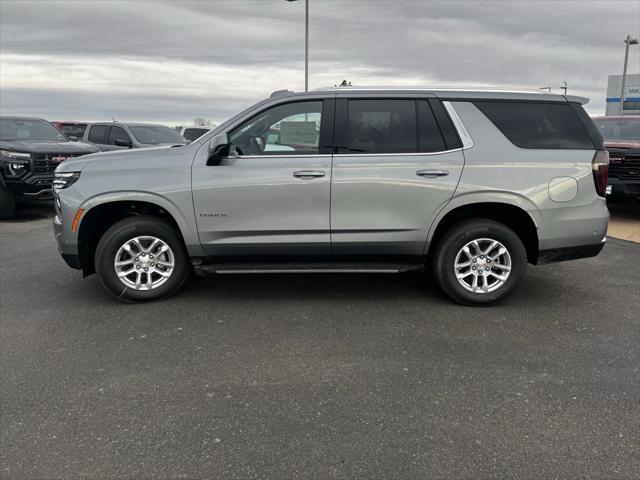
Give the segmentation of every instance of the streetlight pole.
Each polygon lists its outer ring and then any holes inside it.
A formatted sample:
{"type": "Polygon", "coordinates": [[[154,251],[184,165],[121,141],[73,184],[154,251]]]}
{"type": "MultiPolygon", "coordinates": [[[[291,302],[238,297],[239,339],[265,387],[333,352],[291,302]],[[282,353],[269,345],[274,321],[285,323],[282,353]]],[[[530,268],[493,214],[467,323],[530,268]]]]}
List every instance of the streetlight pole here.
{"type": "Polygon", "coordinates": [[[624,97],[626,80],[627,70],[628,57],[629,49],[630,45],[638,45],[638,39],[634,39],[628,34],[624,41],[626,45],[623,71],[622,80],[620,100],[619,111],[619,115],[621,116],[623,115],[624,97]]]}
{"type": "MultiPolygon", "coordinates": [[[[308,51],[309,31],[309,0],[305,0],[305,92],[309,91],[308,90],[308,55],[309,55],[308,51]]],[[[298,1],[296,0],[285,0],[291,2],[298,1]]]]}

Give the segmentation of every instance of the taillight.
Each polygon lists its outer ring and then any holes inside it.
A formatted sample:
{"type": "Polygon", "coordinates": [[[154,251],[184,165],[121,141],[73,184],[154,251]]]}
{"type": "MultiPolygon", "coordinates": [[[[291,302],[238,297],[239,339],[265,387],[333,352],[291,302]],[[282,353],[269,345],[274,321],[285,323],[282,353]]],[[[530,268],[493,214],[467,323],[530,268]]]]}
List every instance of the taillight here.
{"type": "Polygon", "coordinates": [[[605,195],[608,179],[609,152],[605,150],[602,150],[595,153],[592,163],[592,168],[595,186],[597,194],[604,197],[605,195]]]}

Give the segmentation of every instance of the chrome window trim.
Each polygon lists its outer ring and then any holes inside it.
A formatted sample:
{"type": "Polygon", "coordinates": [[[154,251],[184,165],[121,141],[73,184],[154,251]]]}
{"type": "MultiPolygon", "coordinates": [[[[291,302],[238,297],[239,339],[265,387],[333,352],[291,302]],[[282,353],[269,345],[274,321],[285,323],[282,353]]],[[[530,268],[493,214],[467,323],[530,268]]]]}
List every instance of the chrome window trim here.
{"type": "Polygon", "coordinates": [[[368,153],[364,152],[360,153],[342,153],[334,154],[334,157],[359,157],[363,156],[372,157],[387,157],[391,156],[395,157],[399,156],[408,157],[424,156],[426,155],[430,156],[447,154],[462,151],[462,148],[458,148],[454,149],[446,150],[434,152],[424,152],[402,153],[368,153]]]}
{"type": "Polygon", "coordinates": [[[472,138],[465,126],[462,120],[457,113],[454,107],[450,101],[442,101],[443,105],[447,111],[459,135],[462,142],[462,150],[467,149],[473,147],[474,143],[472,138]]]}
{"type": "Polygon", "coordinates": [[[296,154],[292,155],[239,155],[236,157],[228,157],[231,159],[247,159],[276,158],[280,159],[289,158],[322,158],[331,157],[332,154],[296,154]]]}

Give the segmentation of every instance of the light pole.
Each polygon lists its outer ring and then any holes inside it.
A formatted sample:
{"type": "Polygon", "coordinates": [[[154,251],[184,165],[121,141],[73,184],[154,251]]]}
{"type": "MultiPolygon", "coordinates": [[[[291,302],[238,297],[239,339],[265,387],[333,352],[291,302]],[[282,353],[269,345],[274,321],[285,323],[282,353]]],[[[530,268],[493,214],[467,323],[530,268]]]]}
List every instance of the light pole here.
{"type": "Polygon", "coordinates": [[[624,41],[626,45],[625,52],[624,64],[622,80],[620,100],[619,111],[619,115],[623,115],[624,94],[626,81],[627,69],[628,57],[629,49],[630,45],[638,45],[638,39],[631,38],[628,34],[624,41]]]}
{"type": "MultiPolygon", "coordinates": [[[[309,91],[308,90],[308,50],[309,28],[309,0],[305,0],[305,92],[309,91]]],[[[291,2],[298,1],[296,0],[285,0],[291,2]]]]}

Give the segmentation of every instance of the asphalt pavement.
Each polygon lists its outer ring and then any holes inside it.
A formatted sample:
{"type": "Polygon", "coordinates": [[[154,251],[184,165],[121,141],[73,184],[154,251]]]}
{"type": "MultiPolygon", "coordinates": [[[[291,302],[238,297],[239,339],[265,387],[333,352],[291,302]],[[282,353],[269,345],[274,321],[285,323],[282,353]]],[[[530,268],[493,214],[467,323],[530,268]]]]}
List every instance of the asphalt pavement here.
{"type": "Polygon", "coordinates": [[[49,207],[29,206],[14,220],[0,222],[0,360],[1,386],[0,479],[105,479],[109,478],[268,479],[556,478],[631,479],[640,477],[640,245],[612,238],[599,257],[529,269],[519,289],[498,307],[472,308],[453,305],[426,275],[267,275],[194,278],[176,298],[141,306],[117,303],[103,291],[95,275],[86,279],[63,263],[54,244],[49,207]]]}

